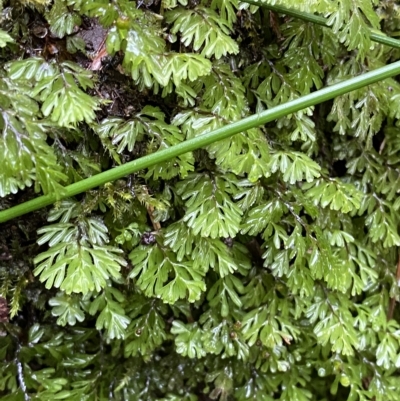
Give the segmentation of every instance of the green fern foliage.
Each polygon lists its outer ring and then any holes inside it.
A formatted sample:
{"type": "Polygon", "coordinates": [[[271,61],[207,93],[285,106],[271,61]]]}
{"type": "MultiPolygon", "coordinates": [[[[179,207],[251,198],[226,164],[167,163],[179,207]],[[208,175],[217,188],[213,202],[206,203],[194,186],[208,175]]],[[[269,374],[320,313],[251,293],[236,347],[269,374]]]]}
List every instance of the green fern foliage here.
{"type": "Polygon", "coordinates": [[[8,44],[6,43],[12,43],[13,41],[12,37],[6,32],[2,30],[0,30],[0,47],[4,47],[8,44]]]}
{"type": "Polygon", "coordinates": [[[5,400],[228,401],[260,400],[329,401],[398,401],[400,384],[399,235],[400,184],[399,131],[400,84],[396,76],[208,145],[79,194],[82,179],[145,158],[253,115],[400,59],[400,51],[371,41],[370,32],[397,38],[400,31],[400,8],[396,1],[362,0],[260,0],[249,4],[232,0],[191,1],[61,0],[37,1],[0,1],[0,211],[33,200],[39,193],[60,199],[53,205],[0,225],[0,398],[5,400]],[[275,5],[326,17],[329,26],[322,26],[273,11],[275,5]],[[71,185],[78,195],[65,199],[64,186],[71,185]]]}
{"type": "Polygon", "coordinates": [[[177,9],[173,11],[169,11],[166,17],[166,21],[173,25],[171,31],[173,34],[180,33],[182,43],[186,46],[192,45],[194,51],[201,49],[201,54],[208,58],[213,56],[217,59],[228,54],[235,54],[239,51],[238,46],[229,36],[229,22],[225,22],[225,20],[221,20],[215,12],[202,7],[198,7],[193,10],[187,10],[177,9]]]}
{"type": "Polygon", "coordinates": [[[99,291],[105,287],[108,279],[119,279],[121,266],[126,265],[126,261],[118,255],[122,251],[115,247],[106,245],[109,241],[107,228],[101,220],[93,217],[85,219],[80,219],[74,223],[70,222],[70,218],[76,218],[80,210],[77,205],[67,201],[63,201],[58,209],[48,216],[51,222],[61,216],[61,222],[41,228],[38,232],[41,236],[38,240],[39,244],[49,243],[50,249],[38,255],[34,262],[37,266],[34,272],[35,275],[39,275],[42,282],[46,282],[47,289],[53,287],[60,288],[67,294],[76,293],[86,294],[92,291],[99,291]]]}
{"type": "Polygon", "coordinates": [[[29,90],[25,85],[21,85],[8,78],[0,78],[0,92],[2,96],[0,103],[1,114],[0,123],[2,134],[0,141],[0,152],[2,163],[2,173],[0,179],[0,195],[4,196],[33,185],[37,191],[41,190],[45,193],[62,191],[61,182],[65,181],[66,177],[59,166],[53,148],[46,143],[49,123],[42,119],[38,119],[39,107],[36,101],[30,96],[23,92],[29,90]],[[18,109],[18,114],[14,111],[18,109]]]}

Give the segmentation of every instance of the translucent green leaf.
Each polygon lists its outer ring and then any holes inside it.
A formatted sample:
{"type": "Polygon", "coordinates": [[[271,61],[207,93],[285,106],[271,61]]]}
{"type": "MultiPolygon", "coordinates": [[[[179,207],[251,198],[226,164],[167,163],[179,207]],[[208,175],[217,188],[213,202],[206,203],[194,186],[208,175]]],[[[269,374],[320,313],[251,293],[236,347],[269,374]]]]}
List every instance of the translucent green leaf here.
{"type": "Polygon", "coordinates": [[[230,190],[227,182],[220,176],[211,177],[201,174],[191,174],[187,179],[179,183],[177,192],[181,195],[185,201],[186,209],[184,220],[196,236],[199,232],[201,236],[214,238],[223,237],[235,237],[238,231],[242,213],[241,209],[233,202],[229,194],[230,190]]]}
{"type": "Polygon", "coordinates": [[[68,324],[72,326],[76,324],[76,322],[83,322],[85,318],[85,314],[81,307],[81,302],[78,297],[72,296],[68,296],[60,292],[56,297],[54,297],[49,300],[49,304],[52,308],[52,315],[58,317],[57,324],[64,326],[68,324]]]}
{"type": "Polygon", "coordinates": [[[81,17],[76,13],[69,10],[61,0],[56,0],[53,5],[50,11],[47,13],[46,17],[50,25],[51,32],[58,37],[61,38],[74,32],[75,27],[79,26],[81,23],[81,17]]]}
{"type": "Polygon", "coordinates": [[[0,47],[4,47],[8,44],[6,43],[13,43],[14,41],[12,37],[6,32],[0,29],[0,47]]]}
{"type": "Polygon", "coordinates": [[[177,353],[190,358],[200,358],[206,355],[203,345],[202,336],[202,331],[197,324],[185,324],[175,319],[172,324],[171,333],[175,335],[175,339],[176,351],[177,353]]]}
{"type": "Polygon", "coordinates": [[[283,174],[283,181],[293,184],[297,181],[307,180],[307,182],[311,182],[320,176],[320,166],[304,154],[297,152],[284,152],[280,151],[271,155],[271,158],[269,166],[272,173],[279,171],[283,174]]]}
{"type": "Polygon", "coordinates": [[[235,41],[228,36],[229,32],[229,24],[218,16],[213,10],[198,6],[192,10],[175,9],[166,13],[166,22],[173,24],[171,32],[176,34],[177,32],[181,32],[181,40],[186,47],[192,44],[194,50],[196,51],[202,48],[201,54],[209,58],[213,56],[217,59],[230,53],[234,54],[238,53],[238,47],[235,41]]]}
{"type": "Polygon", "coordinates": [[[200,269],[193,269],[193,263],[185,260],[177,262],[175,254],[162,248],[157,245],[151,246],[140,245],[131,252],[129,257],[134,267],[129,276],[131,278],[137,277],[136,285],[141,289],[146,296],[153,296],[161,298],[164,302],[173,304],[179,299],[186,299],[190,302],[194,302],[199,299],[202,293],[206,289],[203,279],[205,273],[200,269]]]}
{"type": "Polygon", "coordinates": [[[306,196],[314,201],[315,204],[319,204],[323,207],[327,207],[329,205],[332,210],[340,211],[344,213],[348,213],[359,208],[361,204],[362,194],[353,185],[341,182],[336,179],[331,179],[328,181],[322,180],[317,180],[311,184],[307,184],[303,186],[303,189],[308,189],[306,196]]]}

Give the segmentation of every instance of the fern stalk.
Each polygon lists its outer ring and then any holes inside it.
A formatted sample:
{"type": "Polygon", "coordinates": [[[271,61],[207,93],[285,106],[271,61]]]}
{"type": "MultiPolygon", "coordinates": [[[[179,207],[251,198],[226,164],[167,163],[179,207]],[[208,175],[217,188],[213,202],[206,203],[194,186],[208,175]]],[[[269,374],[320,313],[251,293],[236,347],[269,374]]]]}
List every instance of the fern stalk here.
{"type": "Polygon", "coordinates": [[[339,96],[393,76],[400,74],[400,61],[325,88],[260,113],[248,117],[208,133],[189,140],[135,160],[67,186],[62,194],[47,194],[0,212],[0,223],[4,222],[52,204],[61,199],[71,197],[138,171],[145,169],[183,154],[206,146],[239,133],[272,121],[339,96]]]}

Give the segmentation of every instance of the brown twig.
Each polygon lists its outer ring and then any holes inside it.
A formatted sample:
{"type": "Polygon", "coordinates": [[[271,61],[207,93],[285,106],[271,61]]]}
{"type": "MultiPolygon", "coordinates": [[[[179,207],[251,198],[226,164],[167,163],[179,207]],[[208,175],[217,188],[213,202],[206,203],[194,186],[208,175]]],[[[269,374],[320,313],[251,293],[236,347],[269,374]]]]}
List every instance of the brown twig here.
{"type": "MultiPolygon", "coordinates": [[[[387,318],[388,321],[392,319],[393,317],[396,301],[395,297],[392,297],[390,300],[389,307],[388,311],[387,318]]],[[[400,282],[400,254],[399,252],[398,263],[397,261],[396,279],[396,283],[399,284],[400,282]]]]}
{"type": "MultiPolygon", "coordinates": [[[[155,221],[153,213],[154,213],[154,206],[150,205],[147,205],[146,208],[153,226],[154,230],[158,232],[159,231],[161,230],[161,226],[159,222],[157,221],[155,221]]],[[[144,187],[144,191],[147,195],[148,193],[148,191],[146,187],[144,187]]]]}
{"type": "Polygon", "coordinates": [[[89,70],[93,71],[97,71],[101,69],[102,67],[102,59],[108,55],[106,48],[106,37],[105,37],[97,50],[96,54],[93,58],[91,63],[88,67],[89,70]]]}
{"type": "Polygon", "coordinates": [[[5,323],[9,321],[9,306],[7,301],[5,297],[0,296],[0,323],[5,323]]]}
{"type": "Polygon", "coordinates": [[[270,12],[269,16],[270,18],[270,25],[272,30],[275,34],[278,40],[278,41],[282,41],[283,38],[279,27],[279,18],[277,14],[275,12],[271,11],[270,12]]]}
{"type": "Polygon", "coordinates": [[[147,208],[148,213],[154,229],[155,231],[159,231],[161,228],[161,226],[159,222],[157,221],[155,221],[153,214],[155,209],[154,208],[152,205],[149,205],[147,208]]]}

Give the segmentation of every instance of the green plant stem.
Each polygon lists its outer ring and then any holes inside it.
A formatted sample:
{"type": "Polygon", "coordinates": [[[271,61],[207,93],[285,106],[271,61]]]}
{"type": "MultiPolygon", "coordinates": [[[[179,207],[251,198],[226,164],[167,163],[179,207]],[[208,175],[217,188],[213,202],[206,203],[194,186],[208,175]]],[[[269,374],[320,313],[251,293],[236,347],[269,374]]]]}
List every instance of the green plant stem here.
{"type": "MultiPolygon", "coordinates": [[[[241,0],[244,2],[253,5],[265,8],[278,13],[288,15],[299,19],[326,27],[331,27],[328,23],[328,19],[314,14],[308,13],[278,5],[272,5],[258,1],[254,0],[241,0]]],[[[395,39],[387,36],[370,31],[370,39],[375,42],[383,44],[396,48],[400,48],[400,40],[395,39]]]]}
{"type": "Polygon", "coordinates": [[[260,113],[248,117],[208,133],[199,136],[168,148],[140,158],[65,187],[63,195],[55,194],[44,195],[0,212],[0,223],[5,222],[13,218],[26,214],[54,203],[61,198],[65,198],[73,196],[112,181],[116,180],[140,170],[145,169],[185,153],[201,148],[244,131],[270,122],[306,108],[320,103],[395,75],[400,74],[400,61],[386,66],[317,91],[260,113]]]}

